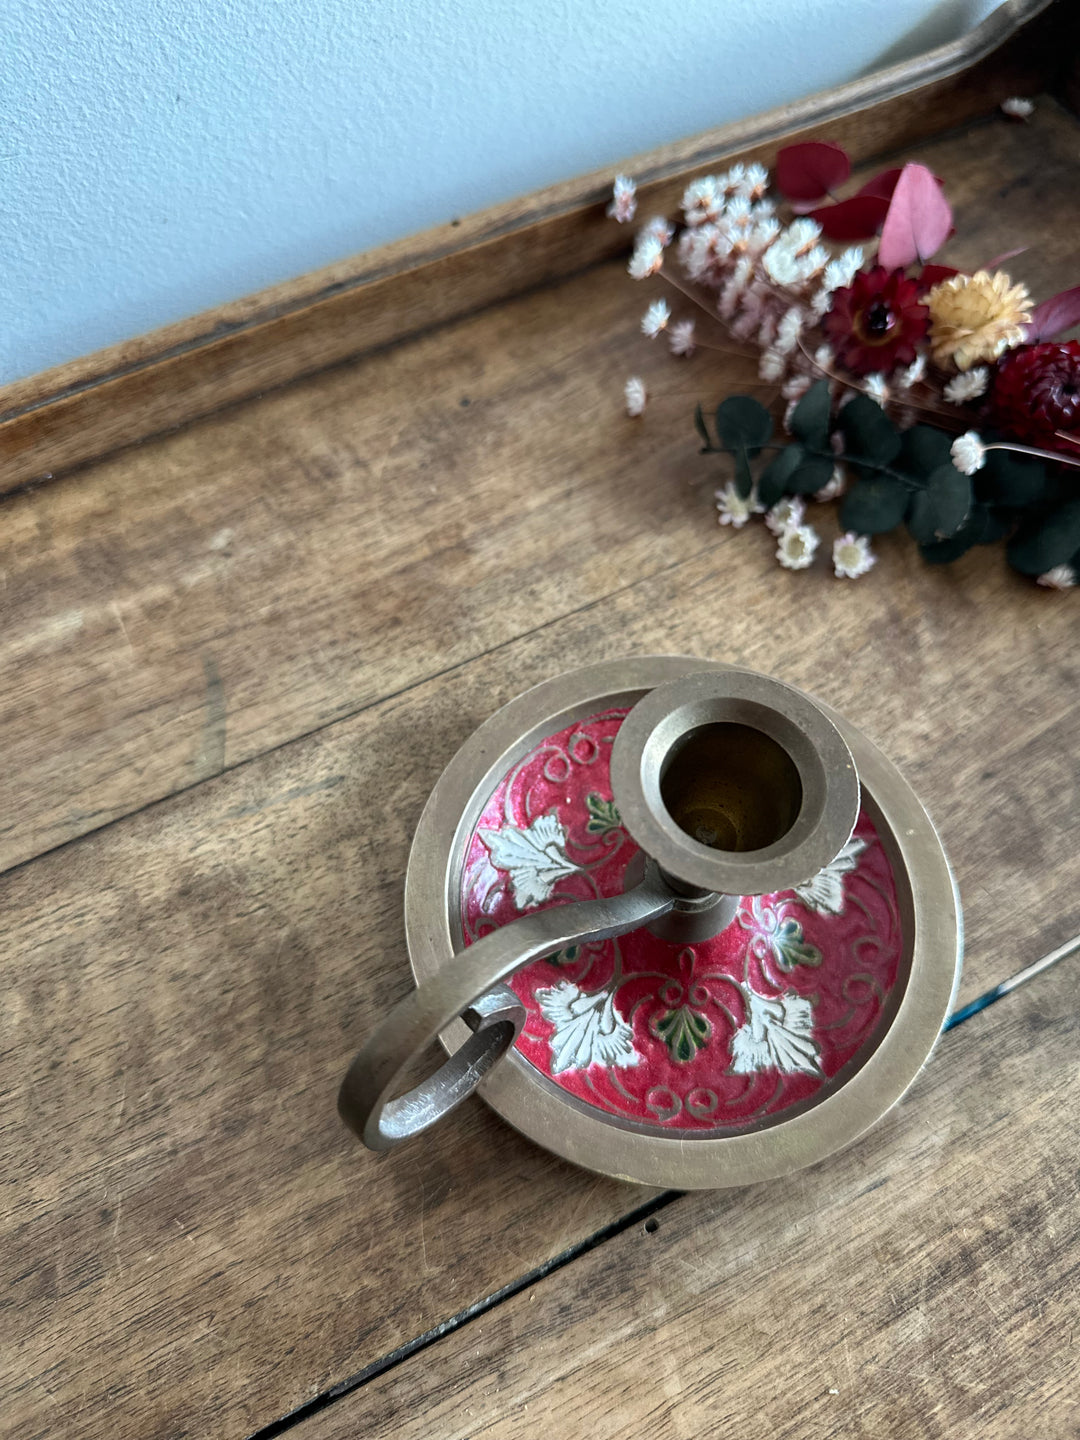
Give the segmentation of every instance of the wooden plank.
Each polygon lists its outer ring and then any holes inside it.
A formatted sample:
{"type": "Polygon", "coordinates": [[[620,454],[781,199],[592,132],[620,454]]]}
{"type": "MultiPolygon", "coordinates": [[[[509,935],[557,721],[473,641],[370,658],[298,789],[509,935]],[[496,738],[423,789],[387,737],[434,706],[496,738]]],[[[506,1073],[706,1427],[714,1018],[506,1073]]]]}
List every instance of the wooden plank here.
{"type": "Polygon", "coordinates": [[[741,1191],[684,1196],[643,1227],[627,1231],[295,1427],[295,1439],[505,1440],[542,1434],[612,1440],[646,1434],[658,1440],[735,1435],[754,1440],[864,1436],[948,1440],[1080,1434],[1076,1380],[1080,1230],[1074,1132],[1080,1108],[1075,974],[1062,970],[946,1037],[933,1064],[883,1126],[854,1149],[785,1181],[741,1191]]]}
{"type": "MultiPolygon", "coordinates": [[[[382,354],[290,387],[2,504],[4,629],[0,642],[0,747],[8,760],[0,786],[0,867],[7,867],[544,625],[716,542],[708,465],[697,455],[690,410],[758,380],[749,361],[702,353],[687,367],[644,345],[637,322],[646,297],[613,262],[382,354]],[[621,409],[622,380],[640,368],[656,398],[640,425],[628,423],[621,409]]],[[[1029,127],[995,120],[914,150],[945,176],[958,204],[954,258],[969,265],[1027,240],[1016,268],[1042,296],[1072,282],[1076,120],[1045,100],[1029,127]],[[1002,194],[1024,203],[998,207],[986,197],[1002,194]]],[[[881,631],[894,633],[897,658],[937,596],[976,615],[999,585],[1027,647],[1034,616],[1064,643],[1069,602],[971,574],[1000,566],[997,552],[983,552],[965,569],[935,576],[904,548],[862,584],[859,610],[881,631]],[[910,607],[902,624],[895,616],[900,572],[910,607]]],[[[769,620],[763,597],[781,583],[760,550],[737,582],[721,575],[700,607],[711,616],[692,649],[714,644],[736,652],[769,620]]],[[[801,577],[802,590],[839,615],[851,597],[823,577],[801,577]]],[[[990,633],[975,644],[984,667],[1000,663],[1000,650],[990,633]]]]}
{"type": "Polygon", "coordinates": [[[762,534],[733,537],[491,654],[1,877],[5,1006],[0,1025],[0,1151],[5,1157],[5,1215],[0,1243],[0,1391],[11,1436],[98,1434],[120,1414],[130,1435],[242,1435],[282,1415],[635,1207],[642,1195],[550,1160],[474,1104],[423,1141],[388,1158],[365,1153],[338,1124],[332,1100],[350,1051],[409,983],[399,910],[409,834],[442,764],[480,718],[526,685],[571,664],[632,651],[698,649],[776,671],[857,712],[930,798],[957,869],[973,939],[963,996],[972,995],[1079,927],[1076,656],[1053,601],[975,556],[951,576],[912,567],[901,546],[885,550],[883,600],[866,606],[823,577],[769,573],[762,534]]]}
{"type": "MultiPolygon", "coordinates": [[[[344,261],[0,389],[0,492],[31,483],[312,372],[424,331],[621,252],[628,237],[603,219],[613,166],[344,261]]],[[[971,33],[930,53],[841,87],[622,162],[642,179],[642,210],[672,209],[690,172],[735,157],[772,162],[779,140],[826,130],[862,160],[886,148],[913,145],[933,133],[990,112],[1005,96],[1053,86],[1064,54],[1067,0],[1047,10],[1048,0],[1008,0],[971,33]]]]}

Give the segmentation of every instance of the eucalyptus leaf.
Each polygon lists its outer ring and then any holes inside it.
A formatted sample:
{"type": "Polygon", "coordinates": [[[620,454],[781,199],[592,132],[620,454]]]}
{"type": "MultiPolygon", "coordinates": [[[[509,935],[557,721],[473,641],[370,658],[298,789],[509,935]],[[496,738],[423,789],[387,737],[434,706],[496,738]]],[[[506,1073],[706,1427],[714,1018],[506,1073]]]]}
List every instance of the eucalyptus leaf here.
{"type": "Polygon", "coordinates": [[[1022,457],[1009,451],[991,450],[987,452],[985,466],[979,471],[976,484],[981,498],[988,502],[1016,508],[1024,508],[1040,502],[1045,496],[1047,485],[1047,472],[1043,461],[1022,457]]]}
{"type": "Polygon", "coordinates": [[[1041,518],[1023,525],[1010,543],[1008,549],[1008,561],[1023,574],[1038,576],[1059,565],[1068,563],[1080,545],[1080,498],[1067,502],[1041,518]]]}
{"type": "Polygon", "coordinates": [[[734,452],[745,450],[752,459],[771,438],[773,431],[772,416],[760,403],[747,396],[730,396],[718,406],[716,413],[716,427],[723,446],[734,452]]]}
{"type": "Polygon", "coordinates": [[[909,492],[901,481],[887,476],[875,475],[858,481],[843,499],[839,519],[844,529],[867,535],[882,533],[892,530],[903,520],[909,504],[909,492]]]}
{"type": "Polygon", "coordinates": [[[814,383],[798,402],[792,414],[788,428],[798,439],[815,448],[827,447],[830,424],[831,404],[829,380],[823,379],[814,383]]]}
{"type": "Polygon", "coordinates": [[[758,500],[768,509],[777,503],[787,491],[789,479],[803,462],[805,454],[803,446],[793,442],[781,450],[763,470],[758,481],[758,500]]]}
{"type": "Polygon", "coordinates": [[[793,472],[788,483],[788,490],[795,494],[812,494],[823,488],[831,479],[835,465],[831,458],[810,456],[793,472]]]}
{"type": "Polygon", "coordinates": [[[838,423],[846,441],[846,458],[859,468],[889,465],[897,457],[901,444],[901,434],[877,403],[865,395],[858,395],[840,411],[838,423]]]}
{"type": "Polygon", "coordinates": [[[741,498],[746,499],[750,496],[753,486],[753,478],[748,459],[748,453],[745,449],[737,452],[734,458],[735,462],[734,467],[735,471],[734,482],[737,493],[741,498]]]}
{"type": "Polygon", "coordinates": [[[918,424],[902,433],[900,446],[896,459],[896,468],[917,477],[928,477],[941,466],[950,463],[952,437],[949,433],[924,424],[918,424]]]}
{"type": "Polygon", "coordinates": [[[961,474],[950,462],[940,466],[930,475],[926,487],[913,494],[907,517],[908,530],[919,544],[928,544],[949,538],[960,528],[972,507],[973,499],[971,480],[968,476],[961,474]]]}
{"type": "Polygon", "coordinates": [[[967,516],[952,536],[920,545],[920,552],[925,561],[932,564],[950,563],[961,556],[974,546],[993,543],[1001,538],[1007,528],[997,515],[986,505],[976,502],[971,507],[967,516]]]}

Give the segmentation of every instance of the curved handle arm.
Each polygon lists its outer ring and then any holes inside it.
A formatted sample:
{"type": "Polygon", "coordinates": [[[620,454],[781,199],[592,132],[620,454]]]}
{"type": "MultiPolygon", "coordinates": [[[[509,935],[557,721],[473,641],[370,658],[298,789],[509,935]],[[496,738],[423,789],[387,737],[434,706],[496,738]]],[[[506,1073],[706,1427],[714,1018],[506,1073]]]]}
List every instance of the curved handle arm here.
{"type": "Polygon", "coordinates": [[[631,931],[670,911],[679,899],[650,864],[640,885],[616,896],[558,906],[525,916],[481,938],[398,1003],[352,1061],[339,1091],[338,1110],[346,1124],[373,1150],[383,1150],[431,1126],[475,1090],[481,1079],[512,1045],[525,1021],[525,1009],[503,982],[523,966],[574,943],[605,939],[631,931]],[[398,1098],[390,1098],[403,1072],[449,1023],[460,1015],[475,1032],[430,1078],[398,1098]]]}

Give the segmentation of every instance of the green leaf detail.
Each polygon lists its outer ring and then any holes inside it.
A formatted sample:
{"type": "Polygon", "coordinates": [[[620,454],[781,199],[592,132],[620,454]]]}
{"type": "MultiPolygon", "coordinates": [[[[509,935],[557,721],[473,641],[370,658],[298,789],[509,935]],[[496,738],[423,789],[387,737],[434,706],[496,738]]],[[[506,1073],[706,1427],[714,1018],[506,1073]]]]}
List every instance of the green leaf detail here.
{"type": "Polygon", "coordinates": [[[788,483],[789,492],[796,494],[808,494],[815,493],[826,485],[832,477],[835,462],[830,458],[816,457],[808,457],[794,472],[788,483]]]}
{"type": "Polygon", "coordinates": [[[928,477],[941,466],[951,463],[951,436],[946,432],[924,424],[917,424],[902,434],[900,447],[896,459],[896,468],[917,477],[928,477]]]}
{"type": "Polygon", "coordinates": [[[816,967],[821,966],[823,956],[820,950],[803,939],[802,925],[797,921],[789,918],[781,922],[770,941],[774,955],[780,968],[788,973],[797,965],[816,967]]]}
{"type": "Polygon", "coordinates": [[[975,503],[964,521],[952,536],[944,540],[921,544],[920,553],[926,562],[932,564],[950,563],[959,558],[975,545],[987,544],[1001,538],[1004,530],[996,516],[986,506],[975,503]]]}
{"type": "Polygon", "coordinates": [[[785,493],[791,476],[803,464],[805,452],[801,444],[790,444],[779,452],[761,473],[758,483],[758,496],[760,503],[768,509],[777,503],[785,493]]]}
{"type": "Polygon", "coordinates": [[[760,453],[761,447],[771,439],[773,424],[769,412],[758,402],[746,396],[730,396],[722,402],[716,412],[716,426],[722,446],[732,454],[735,464],[735,486],[742,499],[748,497],[752,487],[752,478],[749,461],[760,453]]]}
{"type": "Polygon", "coordinates": [[[1007,451],[990,450],[987,455],[985,465],[978,475],[977,483],[980,499],[988,502],[1016,508],[1025,508],[1043,500],[1047,487],[1047,472],[1043,462],[1019,456],[1007,451]]]}
{"type": "Polygon", "coordinates": [[[1023,574],[1038,576],[1060,564],[1068,563],[1080,547],[1080,499],[1069,501],[1034,523],[1023,526],[1008,546],[1008,561],[1023,574]]]}
{"type": "Polygon", "coordinates": [[[621,818],[613,800],[605,800],[600,794],[590,793],[586,798],[586,804],[589,815],[589,819],[586,826],[586,833],[594,835],[605,835],[622,826],[621,818]]]}
{"type": "Polygon", "coordinates": [[[920,544],[929,544],[952,537],[958,530],[968,515],[973,503],[971,479],[956,470],[951,462],[938,467],[929,477],[926,488],[915,493],[907,517],[908,528],[913,538],[920,544]]]}
{"type": "Polygon", "coordinates": [[[822,379],[815,383],[798,402],[792,414],[789,424],[790,431],[800,440],[815,448],[826,448],[828,441],[831,411],[831,401],[828,379],[822,379]]]}
{"type": "Polygon", "coordinates": [[[667,1046],[672,1060],[678,1063],[686,1063],[693,1059],[698,1051],[707,1044],[711,1033],[709,1022],[704,1015],[685,1005],[665,1012],[656,1022],[656,1032],[667,1046]]]}
{"type": "Polygon", "coordinates": [[[583,947],[579,944],[573,944],[546,957],[549,962],[559,968],[573,964],[580,959],[583,947]]]}
{"type": "Polygon", "coordinates": [[[840,411],[838,423],[846,439],[848,452],[845,457],[854,467],[872,470],[876,467],[889,465],[898,455],[901,444],[901,434],[877,403],[865,395],[858,395],[840,411]]]}
{"type": "MultiPolygon", "coordinates": [[[[903,520],[909,501],[909,493],[901,481],[887,476],[876,475],[861,480],[845,495],[840,512],[840,521],[844,529],[867,535],[883,533],[893,529],[903,520]]],[[[851,409],[857,401],[845,408],[851,409]]]]}

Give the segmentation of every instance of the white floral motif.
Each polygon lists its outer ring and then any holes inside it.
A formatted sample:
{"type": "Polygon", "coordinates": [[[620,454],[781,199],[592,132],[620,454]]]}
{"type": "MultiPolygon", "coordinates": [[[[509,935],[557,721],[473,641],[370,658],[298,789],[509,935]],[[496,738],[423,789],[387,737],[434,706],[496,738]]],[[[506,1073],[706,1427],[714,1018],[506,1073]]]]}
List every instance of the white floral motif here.
{"type": "Polygon", "coordinates": [[[800,1072],[821,1076],[820,1051],[813,1037],[813,1015],[811,1001],[790,991],[776,998],[763,996],[749,987],[745,995],[747,1015],[746,1023],[735,1032],[731,1043],[732,1059],[730,1074],[751,1074],[773,1069],[786,1073],[800,1072]]]}
{"type": "Polygon", "coordinates": [[[805,884],[793,887],[794,893],[805,906],[821,914],[840,915],[844,913],[844,876],[856,871],[858,859],[866,848],[867,841],[859,837],[852,836],[834,860],[805,884]]]}
{"type": "Polygon", "coordinates": [[[625,1067],[637,1065],[642,1057],[632,1044],[632,1029],[615,1010],[613,993],[607,989],[588,995],[571,982],[564,981],[554,987],[538,990],[535,994],[542,1016],[555,1028],[550,1040],[553,1074],[589,1068],[592,1064],[625,1067]]]}
{"type": "Polygon", "coordinates": [[[480,837],[490,852],[492,862],[497,868],[510,873],[514,903],[519,911],[547,901],[559,879],[576,871],[579,867],[566,856],[566,834],[556,815],[549,813],[539,817],[525,830],[509,825],[497,831],[480,829],[480,837]]]}

